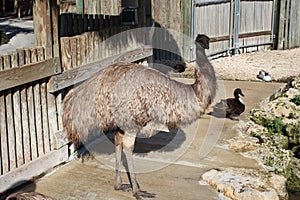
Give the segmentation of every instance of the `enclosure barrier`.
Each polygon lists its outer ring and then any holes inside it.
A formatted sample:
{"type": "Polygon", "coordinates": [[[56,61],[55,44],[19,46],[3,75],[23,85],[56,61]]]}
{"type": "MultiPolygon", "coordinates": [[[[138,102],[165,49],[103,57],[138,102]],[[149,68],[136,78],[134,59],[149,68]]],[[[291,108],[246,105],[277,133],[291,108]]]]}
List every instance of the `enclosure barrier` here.
{"type": "Polygon", "coordinates": [[[0,193],[25,182],[66,161],[69,156],[69,152],[68,141],[63,130],[61,119],[62,97],[63,90],[79,83],[87,79],[100,70],[109,65],[118,62],[135,62],[146,58],[152,55],[152,47],[145,46],[123,52],[123,53],[63,71],[57,58],[44,59],[43,48],[23,49],[11,54],[7,55],[1,57],[0,86],[0,151],[1,155],[0,162],[0,193]]]}

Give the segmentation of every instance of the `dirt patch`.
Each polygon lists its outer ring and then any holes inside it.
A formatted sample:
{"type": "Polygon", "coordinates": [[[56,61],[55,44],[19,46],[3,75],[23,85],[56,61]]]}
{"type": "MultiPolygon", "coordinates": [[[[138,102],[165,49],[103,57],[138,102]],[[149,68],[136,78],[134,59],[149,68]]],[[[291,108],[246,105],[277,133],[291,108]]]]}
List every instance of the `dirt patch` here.
{"type": "Polygon", "coordinates": [[[292,76],[296,76],[300,75],[300,47],[295,49],[287,50],[282,50],[264,51],[242,54],[230,57],[221,58],[211,61],[211,62],[215,68],[217,76],[221,79],[238,80],[250,80],[259,81],[257,75],[260,70],[264,70],[270,73],[271,77],[273,81],[278,81],[285,80],[292,76]]]}
{"type": "MultiPolygon", "coordinates": [[[[225,57],[212,60],[210,61],[214,67],[216,74],[219,79],[228,80],[255,81],[262,81],[256,77],[260,70],[264,70],[268,72],[271,76],[272,81],[284,82],[291,77],[300,76],[300,47],[295,49],[285,50],[271,50],[248,53],[236,55],[229,57],[225,57]]],[[[193,69],[191,65],[188,65],[186,70],[181,76],[188,77],[193,77],[193,69]]]]}

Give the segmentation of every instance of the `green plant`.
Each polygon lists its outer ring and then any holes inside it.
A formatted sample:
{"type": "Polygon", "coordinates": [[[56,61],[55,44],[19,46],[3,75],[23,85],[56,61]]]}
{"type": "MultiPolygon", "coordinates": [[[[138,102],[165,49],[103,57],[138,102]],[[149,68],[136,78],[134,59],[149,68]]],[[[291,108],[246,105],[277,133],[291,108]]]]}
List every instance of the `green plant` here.
{"type": "Polygon", "coordinates": [[[291,102],[295,103],[298,107],[300,104],[300,95],[295,95],[293,99],[291,99],[291,102]]]}
{"type": "Polygon", "coordinates": [[[266,120],[264,126],[269,130],[267,131],[271,134],[277,133],[282,134],[283,132],[284,127],[284,123],[283,123],[281,118],[277,117],[275,117],[275,119],[266,120]]]}

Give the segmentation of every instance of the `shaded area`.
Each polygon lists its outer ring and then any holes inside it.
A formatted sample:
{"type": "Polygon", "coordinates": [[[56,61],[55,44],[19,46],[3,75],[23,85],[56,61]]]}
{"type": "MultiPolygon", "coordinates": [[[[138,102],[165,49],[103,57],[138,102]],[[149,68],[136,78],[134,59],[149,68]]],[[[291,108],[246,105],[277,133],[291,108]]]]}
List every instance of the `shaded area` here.
{"type": "MultiPolygon", "coordinates": [[[[20,22],[20,24],[23,22],[19,21],[10,20],[6,22],[8,23],[0,24],[0,30],[4,31],[8,34],[6,34],[8,40],[9,40],[15,36],[21,33],[33,33],[33,26],[32,28],[26,27],[22,27],[22,25],[18,26],[17,27],[16,22],[20,22]]],[[[5,21],[7,20],[2,20],[2,22],[5,21]]]]}
{"type": "MultiPolygon", "coordinates": [[[[172,132],[168,132],[160,131],[152,137],[146,138],[141,138],[137,137],[135,142],[135,146],[134,153],[142,154],[146,154],[154,151],[163,152],[171,152],[181,147],[186,139],[185,133],[182,131],[172,132]]],[[[106,154],[110,155],[115,153],[114,144],[114,132],[109,132],[87,143],[83,145],[79,151],[78,149],[78,156],[84,158],[87,156],[91,156],[101,154],[106,154]]]]}

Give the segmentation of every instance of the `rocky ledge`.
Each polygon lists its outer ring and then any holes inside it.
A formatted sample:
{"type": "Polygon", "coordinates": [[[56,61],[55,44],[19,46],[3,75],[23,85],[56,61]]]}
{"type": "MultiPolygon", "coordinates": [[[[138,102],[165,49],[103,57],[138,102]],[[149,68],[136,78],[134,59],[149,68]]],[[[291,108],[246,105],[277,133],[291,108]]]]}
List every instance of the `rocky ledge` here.
{"type": "Polygon", "coordinates": [[[260,108],[252,110],[249,120],[239,122],[237,127],[240,131],[239,136],[228,141],[229,148],[245,156],[256,159],[262,167],[262,169],[238,169],[232,168],[213,170],[203,174],[202,178],[216,188],[226,196],[232,199],[288,199],[288,195],[287,191],[300,191],[300,76],[292,80],[277,92],[262,103],[260,108]]]}

